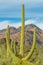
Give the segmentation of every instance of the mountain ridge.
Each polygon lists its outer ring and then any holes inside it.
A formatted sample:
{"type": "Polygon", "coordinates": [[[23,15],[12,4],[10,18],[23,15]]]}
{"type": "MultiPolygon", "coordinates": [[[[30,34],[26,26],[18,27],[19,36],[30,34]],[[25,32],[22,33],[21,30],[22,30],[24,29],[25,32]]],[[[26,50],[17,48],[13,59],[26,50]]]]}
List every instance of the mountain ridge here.
{"type": "MultiPolygon", "coordinates": [[[[41,45],[42,44],[43,46],[43,30],[42,30],[35,25],[31,24],[27,25],[25,27],[25,43],[26,45],[31,44],[32,44],[33,38],[33,33],[35,26],[37,31],[37,33],[36,31],[37,37],[37,43],[41,45]]],[[[12,42],[13,40],[18,42],[19,43],[20,43],[20,39],[21,27],[17,28],[13,27],[10,27],[10,35],[12,42]]],[[[2,39],[6,38],[6,29],[2,29],[4,30],[0,30],[0,39],[2,39]]]]}

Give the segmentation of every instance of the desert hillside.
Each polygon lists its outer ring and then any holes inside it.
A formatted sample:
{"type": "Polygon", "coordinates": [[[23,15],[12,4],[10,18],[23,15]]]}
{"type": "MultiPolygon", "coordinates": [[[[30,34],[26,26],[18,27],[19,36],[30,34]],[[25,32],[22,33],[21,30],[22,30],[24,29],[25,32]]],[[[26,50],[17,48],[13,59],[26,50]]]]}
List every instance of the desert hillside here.
{"type": "MultiPolygon", "coordinates": [[[[31,24],[30,25],[26,25],[25,28],[25,41],[24,52],[24,56],[22,57],[26,57],[30,51],[32,47],[33,42],[33,38],[34,28],[36,27],[36,31],[37,29],[36,34],[37,36],[36,43],[35,47],[34,52],[29,60],[29,61],[33,63],[38,63],[36,64],[35,65],[39,64],[37,65],[43,65],[43,30],[42,30],[36,26],[35,25],[31,24]]],[[[12,61],[12,57],[9,56],[8,60],[7,62],[6,55],[7,51],[6,53],[7,49],[6,38],[6,29],[2,29],[4,30],[0,30],[0,65],[8,65],[8,64],[11,65],[12,61]],[[10,63],[11,64],[9,64],[9,63],[10,63]]],[[[20,54],[19,56],[20,46],[20,38],[21,34],[20,36],[21,32],[21,27],[17,28],[17,29],[13,27],[10,27],[10,36],[11,44],[10,42],[12,52],[11,55],[13,53],[14,55],[14,49],[15,47],[13,47],[15,43],[12,41],[16,41],[17,45],[16,43],[16,52],[18,58],[21,58],[20,54]]],[[[16,59],[14,56],[13,54],[14,59],[16,59]]],[[[17,64],[18,65],[19,61],[17,64]]],[[[18,61],[18,60],[17,59],[17,61],[18,61]]],[[[15,63],[15,65],[16,65],[16,64],[15,63]]],[[[24,65],[25,65],[25,64],[24,63],[24,65]]],[[[29,64],[28,63],[28,65],[29,65],[29,64]]],[[[32,63],[32,65],[33,65],[33,64],[32,63]]]]}
{"type": "MultiPolygon", "coordinates": [[[[43,30],[42,30],[36,26],[32,24],[28,25],[26,25],[25,28],[25,43],[26,45],[31,44],[32,44],[33,38],[33,33],[35,26],[37,30],[36,34],[37,32],[37,44],[42,45],[43,45],[43,30]]],[[[10,27],[10,32],[11,40],[13,40],[20,43],[20,37],[21,27],[17,28],[17,29],[13,27],[10,27]]],[[[4,30],[0,30],[0,39],[4,40],[6,36],[6,29],[2,29],[4,30]]]]}

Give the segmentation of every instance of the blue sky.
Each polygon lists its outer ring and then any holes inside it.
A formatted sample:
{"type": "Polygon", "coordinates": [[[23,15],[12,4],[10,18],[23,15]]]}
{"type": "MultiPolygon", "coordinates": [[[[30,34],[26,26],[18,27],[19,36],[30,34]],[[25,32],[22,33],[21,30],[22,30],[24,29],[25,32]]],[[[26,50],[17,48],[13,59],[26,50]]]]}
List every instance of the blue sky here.
{"type": "Polygon", "coordinates": [[[22,14],[21,10],[21,7],[23,3],[25,7],[25,24],[35,24],[36,25],[43,30],[43,0],[0,0],[0,29],[6,28],[8,24],[9,25],[12,26],[17,27],[21,26],[21,20],[22,22],[21,17],[21,12],[22,14]]]}

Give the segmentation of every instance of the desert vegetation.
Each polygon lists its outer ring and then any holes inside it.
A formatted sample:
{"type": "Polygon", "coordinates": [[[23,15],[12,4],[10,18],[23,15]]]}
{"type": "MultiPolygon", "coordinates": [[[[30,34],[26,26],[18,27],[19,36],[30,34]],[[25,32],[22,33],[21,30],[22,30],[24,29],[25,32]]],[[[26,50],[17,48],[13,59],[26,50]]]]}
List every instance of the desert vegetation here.
{"type": "MultiPolygon", "coordinates": [[[[2,42],[4,41],[0,40],[0,65],[43,65],[43,58],[39,55],[39,51],[37,50],[39,50],[43,53],[43,49],[42,51],[43,47],[39,49],[38,46],[38,44],[36,44],[37,35],[36,34],[37,30],[36,27],[34,28],[33,39],[32,46],[30,47],[29,45],[28,48],[25,46],[25,21],[24,17],[25,19],[24,14],[24,5],[22,5],[22,20],[21,33],[20,43],[19,52],[17,52],[17,43],[16,45],[17,42],[13,40],[14,41],[10,41],[10,29],[9,24],[6,30],[6,42],[2,42]],[[29,52],[28,53],[24,51],[27,49],[29,49],[29,52]],[[26,55],[24,54],[27,53],[26,55]]],[[[43,56],[43,54],[41,55],[43,56]]],[[[19,35],[18,34],[18,36],[19,36],[19,35]]]]}

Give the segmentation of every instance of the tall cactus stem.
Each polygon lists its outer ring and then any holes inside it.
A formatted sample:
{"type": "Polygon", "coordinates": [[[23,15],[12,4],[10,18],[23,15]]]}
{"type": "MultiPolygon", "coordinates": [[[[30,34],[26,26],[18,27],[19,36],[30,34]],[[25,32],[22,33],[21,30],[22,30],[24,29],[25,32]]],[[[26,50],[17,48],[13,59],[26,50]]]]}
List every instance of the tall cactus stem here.
{"type": "Polygon", "coordinates": [[[22,5],[22,22],[21,31],[21,35],[20,46],[20,55],[23,56],[24,54],[24,49],[25,37],[25,27],[24,16],[24,5],[22,5]]]}

